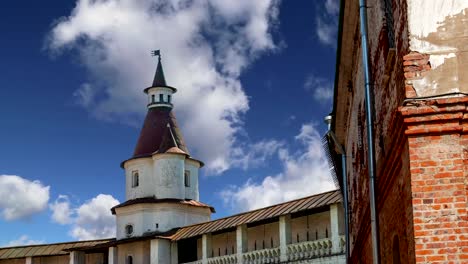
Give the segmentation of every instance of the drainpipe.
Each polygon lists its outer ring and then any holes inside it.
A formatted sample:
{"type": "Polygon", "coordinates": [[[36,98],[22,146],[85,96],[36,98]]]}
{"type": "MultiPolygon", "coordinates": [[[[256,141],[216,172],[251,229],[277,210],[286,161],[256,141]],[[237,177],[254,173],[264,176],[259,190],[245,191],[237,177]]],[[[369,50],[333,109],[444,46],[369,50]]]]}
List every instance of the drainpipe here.
{"type": "Polygon", "coordinates": [[[346,264],[348,263],[349,259],[350,251],[349,228],[349,221],[348,198],[347,175],[346,157],[346,153],[344,148],[339,142],[336,137],[335,133],[331,130],[332,116],[330,115],[325,117],[325,122],[328,126],[328,130],[327,135],[332,139],[334,143],[337,148],[342,160],[342,174],[343,188],[342,192],[343,196],[343,200],[345,220],[345,242],[346,264]]]}
{"type": "Polygon", "coordinates": [[[364,69],[365,85],[365,103],[366,107],[367,129],[368,152],[369,174],[369,189],[370,203],[371,225],[372,246],[373,260],[373,264],[380,264],[379,243],[379,234],[376,202],[375,183],[375,166],[376,168],[373,124],[373,94],[370,87],[372,83],[371,73],[369,59],[368,41],[367,28],[368,30],[367,21],[367,5],[366,0],[359,0],[360,20],[361,41],[362,53],[362,57],[364,69]]]}

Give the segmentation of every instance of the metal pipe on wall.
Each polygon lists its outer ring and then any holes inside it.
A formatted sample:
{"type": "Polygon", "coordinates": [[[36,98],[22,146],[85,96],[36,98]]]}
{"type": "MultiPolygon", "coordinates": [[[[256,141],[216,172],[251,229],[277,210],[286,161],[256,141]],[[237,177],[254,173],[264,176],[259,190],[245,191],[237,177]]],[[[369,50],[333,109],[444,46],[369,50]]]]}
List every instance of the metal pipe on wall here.
{"type": "Polygon", "coordinates": [[[345,227],[346,259],[346,263],[349,263],[350,250],[349,229],[349,219],[348,198],[347,175],[347,165],[346,152],[343,146],[339,142],[335,134],[331,129],[332,116],[328,115],[330,116],[325,117],[325,121],[328,125],[328,130],[327,134],[332,140],[337,148],[342,160],[342,174],[343,188],[342,192],[343,196],[343,203],[345,218],[345,227]]]}
{"type": "Polygon", "coordinates": [[[373,263],[380,264],[379,239],[379,233],[378,216],[376,203],[375,182],[375,169],[376,165],[374,140],[373,121],[373,94],[370,87],[372,82],[369,58],[368,39],[367,28],[368,30],[367,21],[367,0],[359,0],[360,23],[362,58],[363,62],[365,79],[365,100],[367,124],[367,131],[368,153],[369,187],[371,223],[372,249],[373,259],[373,263]]]}

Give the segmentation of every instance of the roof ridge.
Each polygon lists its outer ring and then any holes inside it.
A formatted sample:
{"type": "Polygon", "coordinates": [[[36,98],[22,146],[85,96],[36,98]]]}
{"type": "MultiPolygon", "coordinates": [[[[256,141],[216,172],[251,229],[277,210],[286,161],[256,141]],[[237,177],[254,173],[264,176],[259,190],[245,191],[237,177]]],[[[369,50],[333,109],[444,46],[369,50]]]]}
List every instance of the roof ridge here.
{"type": "Polygon", "coordinates": [[[324,195],[328,193],[335,192],[339,192],[339,189],[334,189],[336,190],[333,190],[321,193],[311,195],[291,200],[276,204],[256,209],[239,213],[232,215],[208,221],[181,227],[179,228],[182,229],[194,226],[205,224],[210,222],[214,222],[242,215],[258,211],[282,205],[287,203],[291,203],[297,201],[307,199],[315,196],[324,195]]]}

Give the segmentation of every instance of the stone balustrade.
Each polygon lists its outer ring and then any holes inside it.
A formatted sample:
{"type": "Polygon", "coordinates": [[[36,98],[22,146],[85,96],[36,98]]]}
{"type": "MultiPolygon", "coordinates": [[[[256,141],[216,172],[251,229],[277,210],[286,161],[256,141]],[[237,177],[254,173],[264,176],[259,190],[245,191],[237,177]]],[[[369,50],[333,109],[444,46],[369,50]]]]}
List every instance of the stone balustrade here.
{"type": "Polygon", "coordinates": [[[210,258],[208,260],[208,264],[237,264],[237,255],[233,254],[234,255],[228,255],[216,257],[210,258]]]}
{"type": "Polygon", "coordinates": [[[320,239],[322,240],[309,241],[298,243],[288,245],[287,250],[288,260],[291,261],[303,259],[307,259],[312,258],[324,256],[331,255],[332,251],[332,241],[329,239],[320,239]]]}
{"type": "MultiPolygon", "coordinates": [[[[339,254],[345,254],[345,240],[344,236],[340,236],[339,241],[339,252],[334,252],[332,240],[328,238],[324,239],[288,244],[287,247],[287,252],[285,252],[288,261],[292,262],[317,258],[322,258],[339,254]]],[[[280,258],[282,253],[279,247],[275,248],[264,249],[247,252],[242,254],[241,262],[238,261],[238,255],[235,254],[209,258],[206,263],[211,264],[235,264],[239,263],[248,264],[281,263],[280,258]]],[[[203,264],[202,260],[191,262],[183,264],[203,264]]]]}
{"type": "Polygon", "coordinates": [[[242,254],[243,261],[242,263],[250,264],[265,263],[279,263],[280,259],[280,248],[278,247],[276,248],[272,248],[253,251],[242,254]]]}
{"type": "Polygon", "coordinates": [[[198,261],[187,262],[183,264],[202,264],[202,260],[196,260],[198,261]]]}

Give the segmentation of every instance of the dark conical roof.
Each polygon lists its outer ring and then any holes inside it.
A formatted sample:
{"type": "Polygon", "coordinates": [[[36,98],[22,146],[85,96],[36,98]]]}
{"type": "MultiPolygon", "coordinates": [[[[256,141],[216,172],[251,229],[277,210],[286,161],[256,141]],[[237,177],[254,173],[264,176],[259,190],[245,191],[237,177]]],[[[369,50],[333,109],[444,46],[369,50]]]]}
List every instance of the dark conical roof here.
{"type": "Polygon", "coordinates": [[[153,81],[152,86],[154,87],[167,86],[166,83],[162,66],[161,59],[159,58],[157,67],[153,81]]]}
{"type": "Polygon", "coordinates": [[[144,124],[141,130],[139,138],[134,151],[133,158],[150,155],[154,153],[164,153],[171,148],[175,147],[183,151],[184,153],[189,154],[189,153],[173,113],[169,108],[153,108],[148,111],[145,119],[144,124]]]}

